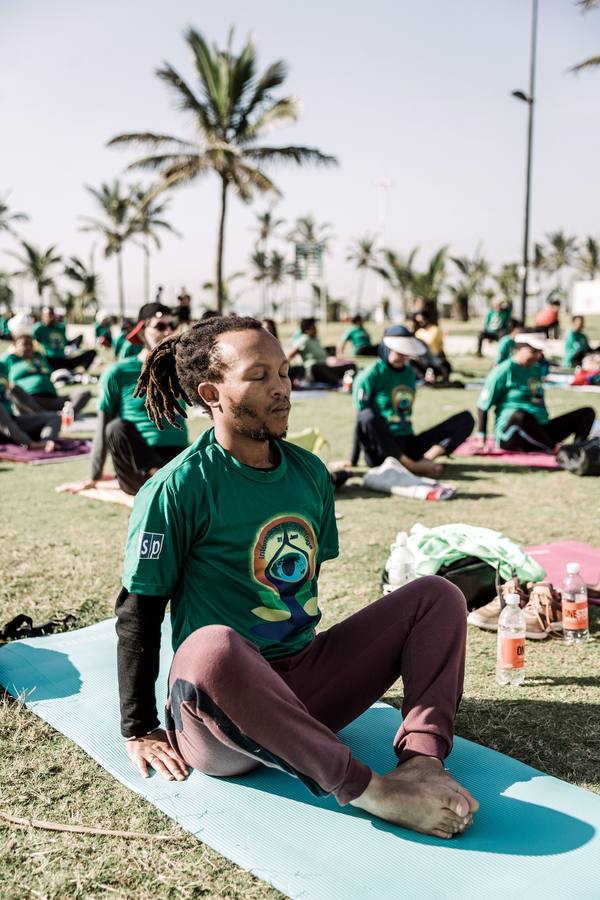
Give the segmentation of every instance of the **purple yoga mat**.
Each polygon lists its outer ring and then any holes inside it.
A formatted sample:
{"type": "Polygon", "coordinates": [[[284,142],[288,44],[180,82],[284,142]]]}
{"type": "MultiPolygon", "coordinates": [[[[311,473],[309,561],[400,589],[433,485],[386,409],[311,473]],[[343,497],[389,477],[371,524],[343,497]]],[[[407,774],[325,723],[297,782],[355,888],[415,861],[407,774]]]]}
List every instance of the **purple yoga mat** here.
{"type": "Polygon", "coordinates": [[[58,449],[51,453],[47,453],[41,450],[30,450],[14,444],[0,444],[0,460],[4,461],[37,465],[66,461],[79,457],[89,455],[91,448],[91,442],[84,440],[58,440],[57,445],[58,449]]]}
{"type": "Polygon", "coordinates": [[[530,452],[531,453],[506,451],[496,447],[493,443],[488,442],[486,452],[476,449],[476,439],[469,438],[452,453],[457,457],[475,457],[483,459],[488,458],[510,465],[555,469],[559,468],[556,459],[552,453],[530,452]]]}
{"type": "MultiPolygon", "coordinates": [[[[581,575],[588,585],[596,585],[600,578],[600,549],[586,543],[577,541],[560,541],[537,546],[525,547],[525,551],[530,555],[546,570],[548,579],[556,586],[560,586],[566,573],[566,566],[568,562],[579,562],[581,569],[581,575]]],[[[589,598],[590,603],[600,605],[600,599],[594,598],[589,598]]]]}

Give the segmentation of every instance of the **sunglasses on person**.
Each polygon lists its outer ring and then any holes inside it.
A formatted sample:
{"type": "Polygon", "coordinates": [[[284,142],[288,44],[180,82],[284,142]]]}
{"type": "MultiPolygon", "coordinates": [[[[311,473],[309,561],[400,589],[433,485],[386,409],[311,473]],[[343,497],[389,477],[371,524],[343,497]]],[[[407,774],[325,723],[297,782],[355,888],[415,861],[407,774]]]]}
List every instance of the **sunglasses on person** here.
{"type": "Polygon", "coordinates": [[[159,332],[172,331],[174,330],[174,326],[172,322],[166,321],[160,321],[152,325],[149,324],[147,327],[151,327],[159,332]]]}

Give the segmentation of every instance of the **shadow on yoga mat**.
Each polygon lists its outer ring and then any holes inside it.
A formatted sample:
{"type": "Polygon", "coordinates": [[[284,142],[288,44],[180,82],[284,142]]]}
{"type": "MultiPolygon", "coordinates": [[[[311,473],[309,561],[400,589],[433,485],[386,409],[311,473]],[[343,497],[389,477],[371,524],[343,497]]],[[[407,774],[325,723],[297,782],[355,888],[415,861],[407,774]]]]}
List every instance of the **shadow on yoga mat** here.
{"type": "MultiPolygon", "coordinates": [[[[454,898],[564,897],[575,887],[577,897],[597,897],[597,862],[600,852],[600,797],[549,776],[504,755],[459,738],[447,763],[452,773],[470,789],[482,804],[472,829],[460,838],[445,841],[412,833],[372,818],[350,806],[341,809],[333,798],[314,798],[297,779],[265,767],[241,778],[217,779],[194,772],[184,784],[166,782],[156,775],[145,781],[132,767],[119,736],[114,623],[109,621],[78,631],[11,643],[0,649],[0,681],[14,696],[25,695],[26,704],[43,719],[76,742],[120,781],[143,796],[211,847],[292,897],[321,898],[454,898]]],[[[340,733],[355,755],[383,774],[396,764],[390,743],[399,723],[399,711],[378,703],[340,733]]],[[[171,654],[169,626],[165,625],[158,691],[159,707],[163,702],[171,654]]]]}

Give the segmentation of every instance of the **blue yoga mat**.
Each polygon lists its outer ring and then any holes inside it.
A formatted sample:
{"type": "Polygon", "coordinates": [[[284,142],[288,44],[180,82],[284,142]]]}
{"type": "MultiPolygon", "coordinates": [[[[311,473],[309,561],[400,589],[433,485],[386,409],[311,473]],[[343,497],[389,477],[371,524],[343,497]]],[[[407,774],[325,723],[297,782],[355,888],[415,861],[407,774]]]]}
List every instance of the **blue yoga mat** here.
{"type": "MultiPolygon", "coordinates": [[[[470,832],[449,842],[419,835],[371,818],[350,806],[341,809],[333,798],[314,798],[298,780],[269,768],[240,778],[216,779],[194,772],[185,783],[168,783],[156,775],[146,781],[136,774],[126,754],[119,734],[114,622],[106,621],[79,631],[12,643],[0,648],[0,682],[15,696],[22,695],[31,710],[74,741],[126,786],[136,791],[215,850],[293,898],[308,900],[387,900],[391,898],[499,898],[575,898],[600,898],[600,796],[555,779],[504,755],[459,738],[447,766],[479,799],[482,807],[470,832]]],[[[395,766],[391,742],[398,725],[399,711],[378,703],[340,734],[358,757],[382,774],[395,766]]],[[[159,702],[163,704],[170,654],[169,628],[165,624],[159,702]]]]}

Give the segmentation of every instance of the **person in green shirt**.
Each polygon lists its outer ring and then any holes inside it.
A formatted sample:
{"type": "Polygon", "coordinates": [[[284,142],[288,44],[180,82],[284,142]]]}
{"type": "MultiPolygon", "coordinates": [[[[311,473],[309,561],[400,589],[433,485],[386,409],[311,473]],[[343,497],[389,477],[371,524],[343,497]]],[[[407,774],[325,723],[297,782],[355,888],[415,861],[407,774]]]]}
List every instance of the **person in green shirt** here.
{"type": "Polygon", "coordinates": [[[545,404],[543,388],[543,370],[540,364],[546,340],[536,333],[523,333],[515,337],[516,348],[511,358],[492,369],[487,377],[478,401],[478,439],[482,449],[486,447],[487,416],[490,409],[495,409],[495,437],[497,446],[508,451],[541,452],[554,453],[569,435],[573,434],[576,440],[584,440],[589,434],[595,418],[595,413],[592,407],[581,407],[551,420],[545,404]]]}
{"type": "MultiPolygon", "coordinates": [[[[23,413],[43,410],[60,413],[66,401],[72,402],[75,416],[84,409],[91,397],[91,392],[86,390],[73,395],[59,395],[51,378],[52,370],[46,357],[42,354],[35,352],[32,335],[21,331],[14,344],[14,352],[7,355],[4,359],[8,369],[10,384],[19,388],[28,395],[34,402],[29,409],[23,409],[23,413]]],[[[17,401],[18,406],[24,405],[17,401]]]]}
{"type": "Polygon", "coordinates": [[[484,340],[497,341],[507,333],[511,316],[511,309],[502,298],[497,297],[492,300],[491,308],[487,311],[483,328],[478,337],[477,352],[477,356],[482,356],[482,346],[484,340]]]}
{"type": "Polygon", "coordinates": [[[9,321],[13,316],[11,309],[7,309],[5,313],[0,316],[0,341],[12,341],[13,339],[12,335],[8,326],[9,321]]]}
{"type": "Polygon", "coordinates": [[[511,357],[511,355],[516,346],[515,341],[516,336],[523,332],[523,325],[521,321],[516,319],[511,319],[509,325],[509,332],[502,337],[498,344],[498,353],[496,363],[498,365],[511,357]]]}
{"type": "Polygon", "coordinates": [[[321,565],[339,555],[332,486],[327,468],[313,453],[285,441],[290,409],[289,363],[279,343],[253,318],[229,316],[198,323],[179,336],[166,338],[148,355],[139,384],[153,421],[174,420],[181,410],[180,399],[203,406],[215,425],[145,484],[136,497],[129,527],[121,589],[117,602],[118,665],[122,731],[127,752],[141,774],[147,777],[149,766],[166,779],[184,781],[190,766],[215,777],[241,776],[263,764],[295,776],[315,795],[333,794],[340,805],[350,803],[376,816],[415,830],[447,838],[468,828],[479,804],[444,770],[442,760],[451,748],[454,717],[462,688],[466,623],[464,595],[444,578],[425,577],[389,594],[328,629],[315,633],[320,619],[318,581],[321,565]],[[367,709],[401,673],[404,679],[404,718],[393,742],[399,765],[382,778],[357,759],[335,733],[367,709]],[[154,687],[158,671],[161,625],[169,601],[174,649],[164,730],[159,727],[154,687]]]}
{"type": "Polygon", "coordinates": [[[388,457],[397,458],[410,472],[436,478],[440,476],[443,467],[434,461],[444,455],[448,455],[469,437],[474,425],[474,418],[469,411],[460,412],[418,435],[413,432],[412,413],[416,390],[416,373],[410,363],[410,357],[422,355],[423,346],[404,325],[394,325],[385,330],[379,353],[380,358],[356,377],[353,386],[353,402],[358,412],[350,465],[356,465],[362,448],[369,467],[379,466],[388,457]]]}
{"type": "Polygon", "coordinates": [[[126,338],[134,327],[135,323],[131,320],[123,317],[121,325],[121,331],[115,340],[113,350],[115,358],[119,360],[134,358],[140,354],[142,348],[140,344],[133,343],[126,338]]]}
{"type": "Polygon", "coordinates": [[[73,371],[77,368],[81,367],[87,370],[92,364],[96,356],[95,350],[88,350],[81,353],[71,354],[66,353],[67,347],[77,347],[81,341],[81,337],[68,341],[64,323],[58,321],[54,309],[48,306],[42,308],[41,321],[34,326],[32,336],[42,347],[52,370],[57,370],[63,368],[73,371]]]}
{"type": "Polygon", "coordinates": [[[349,329],[341,336],[338,351],[338,356],[343,357],[344,349],[347,343],[351,342],[353,346],[353,351],[355,356],[376,356],[378,351],[378,345],[373,345],[369,334],[364,327],[364,319],[359,313],[353,317],[352,322],[353,327],[349,329]]]}
{"type": "Polygon", "coordinates": [[[584,317],[576,315],[572,317],[572,329],[567,332],[565,339],[563,366],[567,368],[575,368],[580,365],[583,359],[587,354],[598,352],[600,347],[592,347],[583,331],[584,325],[584,317]]]}
{"type": "Polygon", "coordinates": [[[94,333],[97,345],[107,348],[112,348],[113,344],[112,333],[112,327],[113,317],[104,311],[99,310],[96,315],[96,319],[94,325],[94,333]]]}
{"type": "Polygon", "coordinates": [[[287,357],[291,362],[296,355],[300,355],[308,376],[314,382],[323,383],[335,387],[339,387],[346,372],[357,372],[357,367],[355,363],[335,364],[331,365],[328,361],[328,352],[321,344],[318,338],[316,322],[314,318],[305,318],[300,321],[300,336],[295,338],[293,343],[287,352],[287,357]]]}
{"type": "Polygon", "coordinates": [[[90,480],[73,486],[73,491],[94,487],[101,478],[107,454],[110,454],[117,479],[122,490],[133,496],[151,476],[188,446],[188,437],[183,416],[178,416],[174,422],[163,420],[158,426],[148,417],[143,398],[135,393],[147,354],[175,330],[170,308],[156,303],[142,305],[139,312],[138,323],[129,334],[141,351],[137,357],[114,363],[100,377],[98,401],[98,419],[92,448],[90,480]]]}
{"type": "Polygon", "coordinates": [[[7,364],[0,360],[0,441],[18,444],[29,449],[53,452],[56,448],[56,442],[61,426],[60,416],[56,413],[39,410],[31,412],[20,413],[12,407],[13,391],[19,392],[20,388],[10,388],[7,364]]]}

